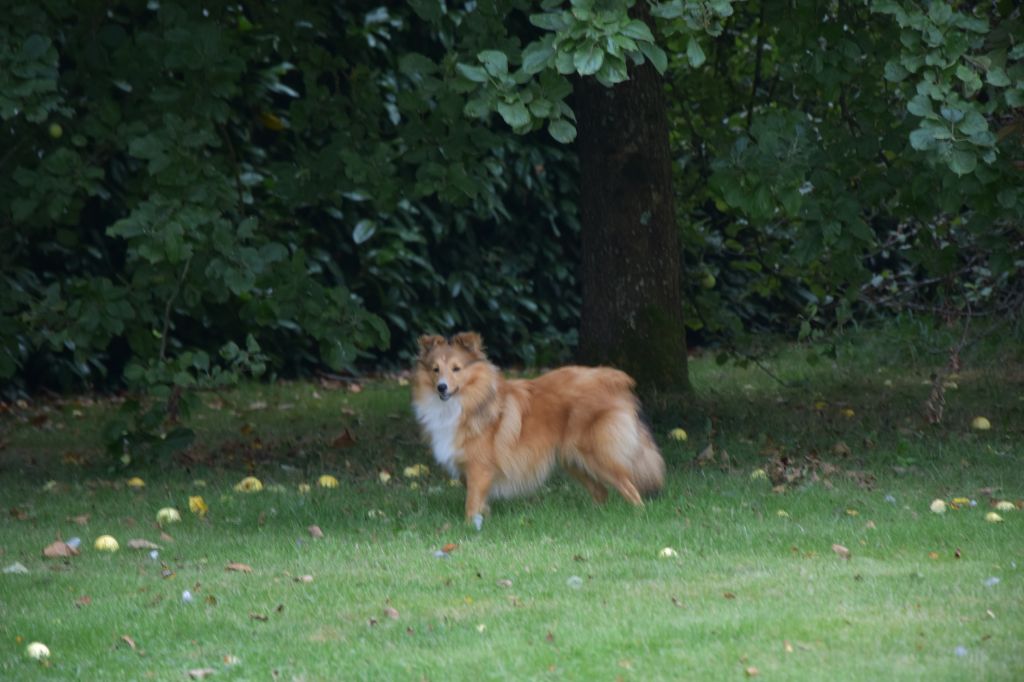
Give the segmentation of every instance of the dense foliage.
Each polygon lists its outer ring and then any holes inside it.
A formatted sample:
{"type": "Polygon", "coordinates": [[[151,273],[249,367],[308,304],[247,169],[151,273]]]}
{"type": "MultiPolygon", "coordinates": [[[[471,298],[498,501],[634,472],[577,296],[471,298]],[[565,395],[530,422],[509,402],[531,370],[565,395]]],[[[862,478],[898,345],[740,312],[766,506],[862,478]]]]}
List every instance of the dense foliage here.
{"type": "MultiPolygon", "coordinates": [[[[999,320],[1020,316],[1024,302],[1021,273],[1024,266],[1024,195],[1021,191],[1024,75],[1024,25],[1016,3],[929,3],[796,3],[749,2],[735,5],[737,13],[710,49],[706,67],[692,75],[673,70],[675,142],[680,152],[681,223],[691,254],[691,323],[741,349],[750,347],[744,336],[767,329],[808,333],[871,311],[920,310],[952,320],[980,314],[999,320]]],[[[682,61],[681,43],[668,51],[682,61]]]]}
{"type": "Polygon", "coordinates": [[[466,97],[443,85],[450,74],[419,51],[441,58],[456,26],[426,26],[410,10],[346,3],[343,9],[300,3],[255,5],[151,3],[107,10],[104,4],[55,1],[18,4],[0,18],[0,188],[3,296],[0,312],[0,375],[51,385],[126,379],[141,385],[203,385],[230,381],[238,372],[308,368],[351,369],[368,351],[400,352],[420,329],[481,328],[506,358],[530,361],[571,344],[578,293],[572,269],[575,256],[574,158],[553,140],[501,134],[461,117],[466,97]]]}
{"type": "Polygon", "coordinates": [[[651,3],[651,26],[628,14],[633,2],[521,0],[452,4],[421,0],[393,6],[374,3],[152,3],[123,6],[50,0],[16,3],[0,17],[0,257],[5,294],[0,301],[0,375],[33,385],[79,385],[125,380],[144,386],[186,387],[226,382],[243,372],[350,369],[364,359],[396,358],[419,330],[477,327],[503,361],[550,361],[573,347],[579,301],[576,189],[572,79],[593,77],[608,87],[628,77],[629,65],[648,61],[666,76],[677,157],[679,226],[687,257],[688,322],[699,336],[748,352],[751,331],[811,332],[874,306],[916,306],[951,317],[982,312],[1003,318],[1021,312],[1024,199],[1021,186],[1024,79],[1021,10],[1013,3],[672,1],[651,3]]]}

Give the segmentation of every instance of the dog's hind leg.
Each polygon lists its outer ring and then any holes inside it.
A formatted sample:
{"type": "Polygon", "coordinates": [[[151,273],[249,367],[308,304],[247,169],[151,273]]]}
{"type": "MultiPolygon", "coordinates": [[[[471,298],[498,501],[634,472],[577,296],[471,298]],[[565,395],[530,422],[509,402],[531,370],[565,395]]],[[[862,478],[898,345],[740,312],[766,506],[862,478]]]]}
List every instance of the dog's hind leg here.
{"type": "Polygon", "coordinates": [[[614,456],[597,451],[588,460],[588,465],[600,481],[613,487],[630,503],[636,506],[643,506],[642,496],[631,479],[629,470],[618,461],[614,456]]]}
{"type": "Polygon", "coordinates": [[[580,482],[588,491],[596,504],[603,504],[607,501],[608,493],[607,488],[599,481],[592,477],[587,471],[576,465],[565,461],[564,466],[567,473],[580,482]]]}

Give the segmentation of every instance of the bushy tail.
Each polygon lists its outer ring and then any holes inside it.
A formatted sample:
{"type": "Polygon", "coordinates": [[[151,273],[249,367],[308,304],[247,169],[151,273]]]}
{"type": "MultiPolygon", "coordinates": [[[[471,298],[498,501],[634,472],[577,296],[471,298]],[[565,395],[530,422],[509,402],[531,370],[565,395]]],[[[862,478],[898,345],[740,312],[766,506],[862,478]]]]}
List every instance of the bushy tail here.
{"type": "Polygon", "coordinates": [[[639,446],[635,451],[630,463],[633,482],[642,495],[649,497],[656,496],[661,490],[664,483],[665,463],[646,426],[640,421],[639,426],[640,431],[639,446]]]}

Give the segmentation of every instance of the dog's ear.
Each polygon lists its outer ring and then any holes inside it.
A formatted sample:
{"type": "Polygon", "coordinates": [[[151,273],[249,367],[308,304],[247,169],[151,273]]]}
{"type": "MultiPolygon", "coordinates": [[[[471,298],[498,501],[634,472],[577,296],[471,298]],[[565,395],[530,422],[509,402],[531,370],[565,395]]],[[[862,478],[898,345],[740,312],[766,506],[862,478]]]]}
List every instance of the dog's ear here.
{"type": "Polygon", "coordinates": [[[426,356],[435,346],[446,343],[443,337],[436,335],[424,335],[419,337],[418,342],[421,357],[426,356]]]}
{"type": "Polygon", "coordinates": [[[474,356],[484,358],[484,353],[483,343],[479,334],[475,332],[461,332],[453,337],[452,343],[461,347],[474,356]]]}

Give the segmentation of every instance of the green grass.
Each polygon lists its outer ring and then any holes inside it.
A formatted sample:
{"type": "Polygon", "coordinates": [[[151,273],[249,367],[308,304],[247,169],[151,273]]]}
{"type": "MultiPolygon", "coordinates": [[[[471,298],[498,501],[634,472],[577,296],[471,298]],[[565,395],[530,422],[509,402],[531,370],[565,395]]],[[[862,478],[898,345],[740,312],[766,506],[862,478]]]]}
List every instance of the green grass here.
{"type": "Polygon", "coordinates": [[[690,367],[696,395],[680,415],[652,409],[657,433],[681,424],[691,433],[685,444],[658,438],[670,467],[667,489],[640,511],[615,498],[596,508],[578,485],[558,476],[537,496],[497,503],[481,534],[461,524],[463,489],[450,486],[435,468],[413,488],[401,475],[404,465],[431,461],[410,417],[407,391],[391,379],[368,383],[359,395],[298,382],[249,387],[205,399],[196,447],[188,461],[110,472],[94,439],[110,405],[73,402],[15,406],[3,417],[0,492],[6,510],[0,522],[0,564],[24,563],[29,575],[0,575],[0,679],[182,680],[192,668],[213,667],[216,680],[457,679],[744,679],[747,667],[757,667],[760,680],[1024,679],[1024,511],[1006,512],[1004,524],[985,523],[991,486],[1001,500],[1024,498],[1024,383],[1014,349],[970,360],[948,396],[944,423],[931,427],[920,416],[933,357],[899,358],[885,338],[861,334],[840,348],[837,362],[809,368],[793,350],[772,361],[769,368],[791,385],[782,386],[759,370],[719,366],[699,358],[690,367]],[[833,475],[777,493],[749,473],[766,463],[769,448],[798,459],[813,452],[839,467],[833,475]],[[58,534],[83,538],[83,554],[67,562],[41,559],[40,551],[58,534]],[[710,436],[731,455],[731,469],[690,465],[710,436]],[[157,508],[177,505],[185,518],[163,543],[153,522],[157,508]],[[979,506],[937,515],[927,511],[933,497],[976,498],[979,506]],[[250,469],[272,489],[245,496],[231,489],[250,469]],[[24,645],[38,639],[53,651],[47,667],[27,659],[24,645]],[[131,537],[162,543],[159,561],[124,546],[131,537]],[[114,555],[93,551],[91,541],[104,532],[119,538],[123,548],[114,555]],[[297,492],[322,472],[338,476],[340,488],[297,492]],[[187,512],[187,496],[200,493],[211,507],[206,521],[187,512]],[[971,432],[970,419],[980,413],[993,421],[991,432],[971,432]],[[347,427],[358,442],[339,450],[330,443],[347,427]],[[144,491],[129,490],[123,480],[136,473],[147,479],[144,491]],[[225,572],[230,561],[252,565],[253,574],[225,572]],[[852,560],[842,561],[830,549],[835,542],[850,548],[852,560]],[[849,458],[831,454],[839,440],[853,451],[849,458]],[[386,487],[376,479],[380,467],[396,475],[386,487]],[[435,558],[435,550],[456,542],[451,558],[435,558]],[[326,538],[314,541],[305,529],[315,523],[326,538]],[[658,558],[665,546],[677,549],[678,558],[658,558]],[[89,513],[85,527],[67,518],[89,513]],[[193,604],[182,603],[182,590],[193,592],[193,604]]]}

